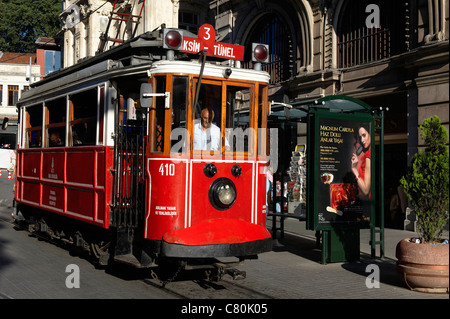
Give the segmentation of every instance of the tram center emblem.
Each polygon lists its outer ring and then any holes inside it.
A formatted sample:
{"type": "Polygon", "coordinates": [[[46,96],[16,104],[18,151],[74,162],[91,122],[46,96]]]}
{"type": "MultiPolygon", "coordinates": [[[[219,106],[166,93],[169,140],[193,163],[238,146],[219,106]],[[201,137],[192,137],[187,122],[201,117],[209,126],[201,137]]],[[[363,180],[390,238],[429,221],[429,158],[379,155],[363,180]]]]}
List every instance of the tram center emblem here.
{"type": "Polygon", "coordinates": [[[48,178],[51,179],[58,179],[58,175],[55,173],[55,169],[54,158],[53,156],[51,162],[51,167],[49,175],[48,173],[48,178]]]}

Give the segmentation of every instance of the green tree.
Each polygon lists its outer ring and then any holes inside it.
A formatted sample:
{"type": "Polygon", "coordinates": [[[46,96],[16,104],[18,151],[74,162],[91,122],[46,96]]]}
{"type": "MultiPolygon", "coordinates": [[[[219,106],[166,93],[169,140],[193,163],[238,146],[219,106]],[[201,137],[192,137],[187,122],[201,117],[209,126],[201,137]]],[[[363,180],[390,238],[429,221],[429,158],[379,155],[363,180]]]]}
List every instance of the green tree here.
{"type": "Polygon", "coordinates": [[[448,138],[448,131],[442,126],[438,115],[427,119],[426,118],[420,127],[421,131],[421,136],[425,142],[426,148],[415,154],[412,159],[406,175],[402,177],[400,181],[406,192],[417,215],[417,222],[418,232],[424,242],[432,242],[438,239],[441,235],[448,219],[449,215],[449,152],[447,144],[448,138]]]}
{"type": "Polygon", "coordinates": [[[36,46],[35,41],[40,37],[54,37],[59,30],[61,25],[59,15],[61,12],[61,0],[0,0],[0,51],[8,52],[27,53],[31,53],[35,52],[36,46]]]}

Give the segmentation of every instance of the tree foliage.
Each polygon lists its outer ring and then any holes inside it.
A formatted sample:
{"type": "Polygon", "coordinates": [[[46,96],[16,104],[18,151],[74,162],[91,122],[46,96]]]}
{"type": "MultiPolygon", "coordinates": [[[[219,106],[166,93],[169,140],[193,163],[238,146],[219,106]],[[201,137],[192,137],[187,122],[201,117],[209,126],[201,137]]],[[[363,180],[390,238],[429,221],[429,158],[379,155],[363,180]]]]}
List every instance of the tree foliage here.
{"type": "Polygon", "coordinates": [[[436,240],[440,237],[448,219],[449,213],[449,150],[446,144],[448,140],[448,133],[441,123],[439,117],[435,116],[424,120],[424,123],[420,126],[421,132],[421,136],[425,142],[426,148],[414,155],[408,168],[406,175],[402,177],[400,181],[406,192],[417,215],[417,224],[418,230],[423,242],[432,242],[436,240]]]}
{"type": "Polygon", "coordinates": [[[61,12],[61,0],[41,0],[37,1],[31,0],[0,0],[0,51],[8,52],[29,53],[35,52],[36,48],[35,41],[40,37],[55,37],[60,28],[60,22],[59,15],[61,12]]]}

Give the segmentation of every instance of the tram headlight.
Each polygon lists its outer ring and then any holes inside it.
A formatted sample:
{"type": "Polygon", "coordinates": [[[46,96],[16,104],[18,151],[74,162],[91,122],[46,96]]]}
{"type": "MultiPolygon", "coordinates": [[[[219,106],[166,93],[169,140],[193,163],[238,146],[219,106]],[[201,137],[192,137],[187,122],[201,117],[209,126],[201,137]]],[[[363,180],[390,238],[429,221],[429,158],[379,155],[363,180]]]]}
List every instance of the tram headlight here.
{"type": "Polygon", "coordinates": [[[209,198],[211,203],[216,209],[223,210],[230,208],[236,200],[237,195],[236,188],[234,184],[230,179],[226,178],[219,178],[212,183],[209,190],[209,198]]]}
{"type": "Polygon", "coordinates": [[[217,190],[217,197],[220,203],[221,203],[225,206],[229,206],[232,202],[233,203],[236,197],[236,194],[234,189],[228,185],[222,185],[224,186],[220,186],[217,190]]]}

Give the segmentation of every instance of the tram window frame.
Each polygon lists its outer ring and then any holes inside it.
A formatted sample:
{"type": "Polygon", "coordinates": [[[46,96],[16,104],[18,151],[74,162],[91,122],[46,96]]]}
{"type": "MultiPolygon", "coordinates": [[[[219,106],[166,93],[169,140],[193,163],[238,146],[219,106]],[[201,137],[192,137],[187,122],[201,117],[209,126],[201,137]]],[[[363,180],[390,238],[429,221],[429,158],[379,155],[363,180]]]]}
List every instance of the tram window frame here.
{"type": "MultiPolygon", "coordinates": [[[[165,153],[166,140],[166,136],[165,131],[171,125],[166,125],[167,119],[166,113],[168,109],[165,108],[165,96],[157,96],[153,97],[154,101],[153,106],[149,110],[150,131],[150,152],[155,153],[165,153]]],[[[166,93],[169,80],[167,75],[155,75],[152,80],[153,82],[154,93],[166,93]]]]}
{"type": "Polygon", "coordinates": [[[267,120],[269,115],[268,98],[268,85],[264,84],[259,84],[258,89],[258,126],[257,124],[258,132],[258,156],[268,156],[270,152],[269,133],[267,129],[267,120]],[[263,149],[263,143],[266,146],[263,149]]]}
{"type": "Polygon", "coordinates": [[[98,87],[98,108],[97,117],[98,121],[97,136],[98,136],[97,141],[98,144],[103,145],[104,141],[105,117],[105,100],[106,92],[105,85],[102,85],[98,87]]]}
{"type": "Polygon", "coordinates": [[[46,101],[44,111],[45,133],[43,138],[45,141],[45,147],[64,147],[66,144],[66,129],[67,107],[67,103],[66,96],[52,100],[46,101]]]}
{"type": "MultiPolygon", "coordinates": [[[[255,90],[255,86],[251,84],[235,83],[226,83],[226,94],[225,98],[226,108],[226,138],[228,139],[230,146],[230,150],[228,150],[234,154],[249,157],[254,155],[254,146],[256,141],[255,136],[255,123],[254,110],[251,106],[256,105],[254,90],[255,90]],[[246,128],[242,128],[238,121],[236,126],[235,117],[231,115],[235,115],[237,110],[242,110],[245,119],[248,115],[248,123],[246,128]],[[238,108],[235,108],[236,102],[244,104],[238,108]],[[240,144],[241,140],[244,143],[242,148],[240,144]],[[242,131],[242,132],[235,130],[239,127],[242,131]],[[236,95],[240,92],[239,97],[236,95]],[[246,98],[245,95],[249,95],[246,98]],[[246,92],[241,92],[249,90],[246,92]]],[[[240,111],[236,113],[239,115],[240,111]]]]}
{"type": "Polygon", "coordinates": [[[43,139],[42,133],[43,123],[43,104],[36,104],[38,105],[33,105],[25,107],[25,118],[26,116],[25,123],[25,148],[41,148],[43,139]]]}
{"type": "Polygon", "coordinates": [[[176,154],[182,154],[186,153],[188,145],[187,140],[188,117],[189,106],[188,102],[189,92],[189,76],[172,75],[172,86],[171,95],[172,99],[171,108],[171,125],[170,140],[171,148],[170,152],[176,154]]]}
{"type": "Polygon", "coordinates": [[[68,100],[69,104],[69,120],[68,145],[73,147],[86,146],[92,146],[97,144],[97,132],[99,95],[98,88],[97,87],[75,93],[70,95],[68,100]]]}

